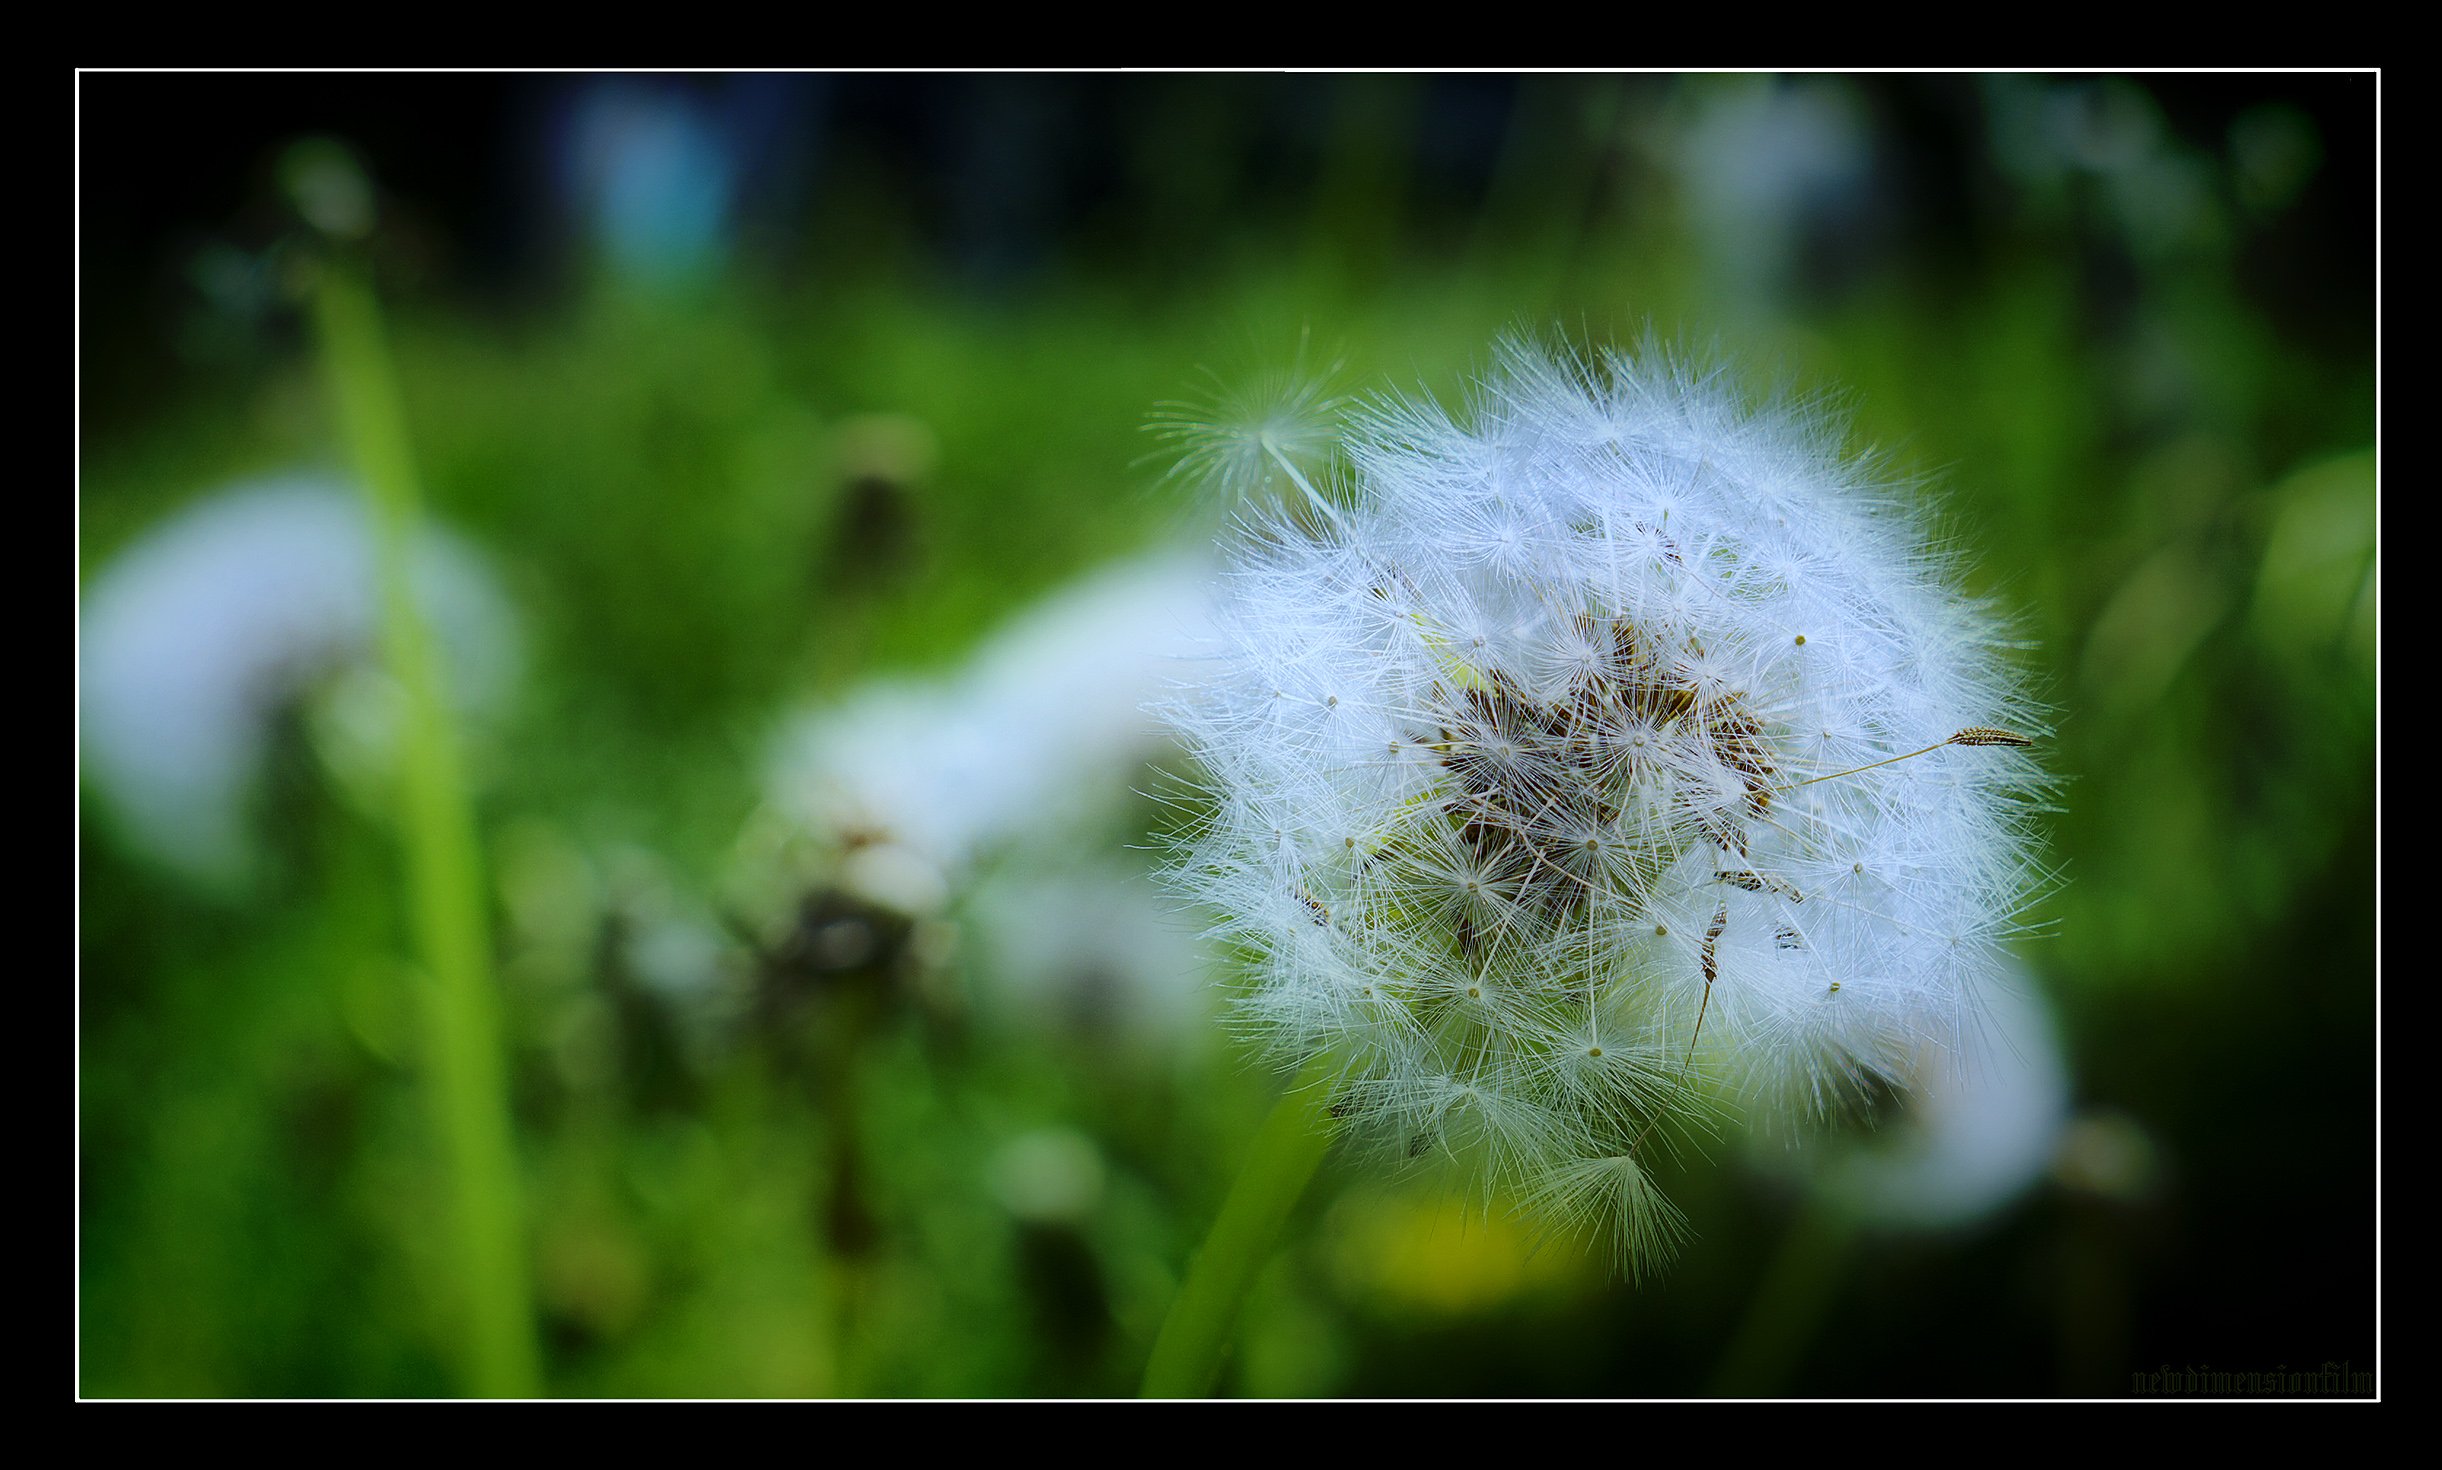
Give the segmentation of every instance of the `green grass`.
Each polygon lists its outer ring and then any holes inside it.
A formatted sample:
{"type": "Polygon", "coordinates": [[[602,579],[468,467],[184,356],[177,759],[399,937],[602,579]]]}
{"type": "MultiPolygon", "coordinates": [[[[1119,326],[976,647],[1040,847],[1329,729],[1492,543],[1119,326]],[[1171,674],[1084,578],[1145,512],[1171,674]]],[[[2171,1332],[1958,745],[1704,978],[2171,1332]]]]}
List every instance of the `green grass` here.
{"type": "Polygon", "coordinates": [[[424,1028],[420,1058],[448,1177],[451,1293],[464,1324],[464,1388],[485,1397],[529,1397],[541,1390],[523,1204],[509,1100],[480,841],[434,639],[410,583],[410,553],[423,516],[414,458],[376,301],[351,267],[326,262],[315,297],[315,316],[343,437],[370,503],[381,592],[381,622],[388,669],[405,695],[396,820],[404,868],[404,899],[420,963],[410,981],[424,1028]]]}

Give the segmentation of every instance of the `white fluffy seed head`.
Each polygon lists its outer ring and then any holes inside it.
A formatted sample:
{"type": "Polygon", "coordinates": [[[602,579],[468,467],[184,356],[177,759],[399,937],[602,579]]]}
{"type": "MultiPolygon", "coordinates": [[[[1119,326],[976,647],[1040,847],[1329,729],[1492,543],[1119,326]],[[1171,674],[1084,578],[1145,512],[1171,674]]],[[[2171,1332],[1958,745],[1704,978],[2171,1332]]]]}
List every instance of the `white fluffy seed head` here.
{"type": "Polygon", "coordinates": [[[1969,597],[1900,492],[1839,451],[1839,426],[1805,405],[1750,406],[1726,383],[1655,351],[1595,359],[1510,340],[1465,414],[1424,399],[1383,399],[1351,415],[1332,456],[1348,473],[1261,516],[1235,551],[1216,647],[1166,710],[1199,760],[1204,801],[1172,853],[1175,884],[1219,916],[1214,933],[1255,957],[1246,1028],[1287,1060],[1329,1055],[1345,1074],[1337,1110],[1352,1128],[1412,1157],[1449,1150],[1483,1165],[1482,1179],[1567,1223],[1602,1217],[1632,1270],[1668,1250],[1681,1224],[1649,1176],[1673,1132],[1729,1106],[1755,1125],[1818,1116],[1959,1038],[2034,876],[2025,819],[2041,780],[2025,750],[2040,716],[2009,667],[1998,619],[1969,597]]]}

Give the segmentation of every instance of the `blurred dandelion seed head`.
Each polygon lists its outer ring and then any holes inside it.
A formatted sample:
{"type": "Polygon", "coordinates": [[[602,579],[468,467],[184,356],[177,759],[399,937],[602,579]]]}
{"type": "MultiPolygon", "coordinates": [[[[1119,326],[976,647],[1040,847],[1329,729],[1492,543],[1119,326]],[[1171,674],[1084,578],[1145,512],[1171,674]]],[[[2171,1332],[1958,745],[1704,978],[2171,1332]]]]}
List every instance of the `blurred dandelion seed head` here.
{"type": "Polygon", "coordinates": [[[785,927],[808,886],[829,887],[890,913],[927,921],[950,916],[980,959],[980,1012],[1028,1028],[1078,1027],[1149,1044],[1198,1033],[1210,995],[1204,957],[1141,866],[1114,861],[1110,840],[1153,761],[1176,753],[1169,731],[1143,707],[1146,693],[1175,671],[1183,654],[1209,637],[1212,567],[1204,554],[1160,550],[1099,568],[1013,617],[956,670],[934,679],[896,678],[860,686],[838,701],[798,712],[772,742],[764,810],[740,849],[740,906],[785,927]]]}
{"type": "MultiPolygon", "coordinates": [[[[343,484],[300,475],[235,485],[200,499],[107,561],[83,589],[79,625],[80,733],[85,772],[134,845],[207,888],[240,885],[258,857],[247,808],[280,708],[314,690],[324,692],[312,725],[322,754],[345,788],[377,789],[388,781],[400,716],[394,686],[379,670],[372,532],[359,495],[343,484]]],[[[467,712],[493,708],[513,691],[523,659],[515,612],[487,561],[455,536],[427,528],[414,543],[410,575],[416,596],[437,630],[454,700],[467,712]]]]}
{"type": "Polygon", "coordinates": [[[1980,1010],[1965,1027],[1957,1050],[1927,1050],[1907,1082],[1909,1090],[1898,1116],[1807,1149],[1790,1148],[1784,1140],[1758,1144],[1757,1153],[1771,1167],[1791,1172],[1855,1219],[1893,1230],[1951,1230],[1971,1227],[2003,1211],[2041,1181],[2054,1166],[2068,1134],[2071,1079],[2055,1021],[2030,972],[2014,965],[1983,990],[1980,1010]]]}
{"type": "MultiPolygon", "coordinates": [[[[1808,404],[1749,405],[1722,377],[1647,349],[1593,360],[1515,340],[1502,344],[1469,412],[1392,398],[1359,409],[1336,442],[1308,429],[1299,452],[1347,467],[1320,524],[1295,507],[1249,513],[1211,658],[1167,708],[1199,762],[1210,808],[1176,839],[1172,879],[1219,915],[1212,933],[1257,958],[1242,1023],[1285,1059],[1329,1054],[1345,1070],[1343,1119],[1410,1159],[1443,1152],[1479,1163],[1486,1196],[1504,1189],[1561,1225],[1604,1219],[1631,1271],[1667,1253],[1683,1226],[1650,1174],[1675,1135],[1732,1106],[1762,1126],[1834,1112],[1849,1095],[1912,1075],[1926,1049],[1956,1048],[2036,877],[2025,819],[2042,781],[2026,749],[2040,716],[2002,657],[2008,637],[1991,610],[1970,599],[1900,493],[1840,448],[1839,426],[1808,404]]],[[[1187,450],[1243,471],[1261,432],[1175,436],[1187,450]]]]}

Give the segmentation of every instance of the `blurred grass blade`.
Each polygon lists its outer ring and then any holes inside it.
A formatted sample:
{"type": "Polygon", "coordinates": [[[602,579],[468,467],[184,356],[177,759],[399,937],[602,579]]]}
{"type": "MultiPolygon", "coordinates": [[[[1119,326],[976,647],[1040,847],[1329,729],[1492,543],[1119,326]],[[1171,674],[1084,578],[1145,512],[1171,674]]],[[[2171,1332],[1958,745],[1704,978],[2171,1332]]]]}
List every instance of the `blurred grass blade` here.
{"type": "Polygon", "coordinates": [[[1335,1130],[1330,1108],[1336,1089],[1330,1084],[1334,1073],[1328,1057],[1320,1059],[1289,1087],[1259,1131],[1247,1161],[1167,1315],[1150,1356],[1140,1395],[1149,1398],[1203,1397],[1211,1392],[1246,1294],[1284,1225],[1330,1146],[1335,1130]]]}
{"type": "Polygon", "coordinates": [[[1858,1235],[1856,1218],[1836,1205],[1817,1198],[1801,1206],[1714,1373],[1711,1392],[1720,1397],[1769,1397],[1779,1394],[1819,1333],[1826,1316],[1849,1276],[1851,1249],[1858,1235]]]}
{"type": "Polygon", "coordinates": [[[408,915],[424,972],[420,985],[427,1080],[449,1178],[451,1253],[466,1333],[464,1379],[469,1392],[488,1397],[531,1396],[539,1391],[539,1368],[478,840],[432,635],[412,594],[410,562],[421,501],[375,298],[361,277],[346,266],[330,262],[317,285],[315,319],[344,437],[371,504],[386,656],[404,697],[397,817],[404,854],[408,915]]]}

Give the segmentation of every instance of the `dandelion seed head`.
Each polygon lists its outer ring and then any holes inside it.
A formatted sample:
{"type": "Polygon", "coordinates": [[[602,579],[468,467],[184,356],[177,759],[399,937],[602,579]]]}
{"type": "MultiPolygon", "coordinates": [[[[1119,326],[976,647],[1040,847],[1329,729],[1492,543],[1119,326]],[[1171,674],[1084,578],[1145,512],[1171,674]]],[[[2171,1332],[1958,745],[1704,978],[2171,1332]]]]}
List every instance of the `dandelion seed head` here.
{"type": "MultiPolygon", "coordinates": [[[[1505,342],[1468,406],[1390,397],[1352,411],[1335,439],[1299,442],[1347,471],[1321,517],[1286,501],[1237,546],[1213,650],[1165,710],[1200,763],[1213,810],[1174,847],[1171,879],[1216,915],[1215,932],[1258,958],[1238,1023],[1286,1061],[1328,1054],[1346,1071],[1345,1124],[1411,1157],[1445,1152],[1479,1160],[1485,1180],[1567,1221],[1603,1213],[1632,1269],[1670,1248],[1684,1225],[1652,1184],[1654,1157],[1722,1106],[1763,1127],[1826,1113],[1961,1036],[2036,876],[2026,819],[2041,778],[2027,750],[2040,716],[2003,656],[2007,636],[1991,610],[1960,593],[1950,559],[1875,465],[1841,454],[1838,425],[1804,404],[1750,405],[1724,379],[1653,350],[1592,358],[1519,340],[1505,342]]],[[[1180,433],[1179,443],[1215,466],[1250,443],[1180,433]]]]}

